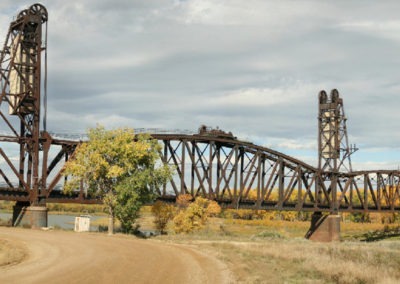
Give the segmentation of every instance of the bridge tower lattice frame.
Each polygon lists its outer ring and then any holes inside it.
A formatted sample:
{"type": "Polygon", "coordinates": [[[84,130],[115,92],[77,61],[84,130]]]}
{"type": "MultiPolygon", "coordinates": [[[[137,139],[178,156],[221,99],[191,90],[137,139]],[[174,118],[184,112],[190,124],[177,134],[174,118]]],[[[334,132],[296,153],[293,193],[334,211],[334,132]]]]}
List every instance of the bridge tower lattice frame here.
{"type": "MultiPolygon", "coordinates": [[[[50,144],[49,135],[44,131],[40,131],[41,107],[41,89],[42,83],[46,91],[46,56],[42,60],[42,54],[47,48],[47,28],[48,14],[46,8],[40,4],[34,4],[27,9],[21,11],[10,25],[3,48],[0,54],[0,73],[1,83],[0,106],[4,103],[8,104],[8,114],[4,108],[0,108],[0,116],[18,141],[20,150],[18,170],[0,147],[0,154],[12,170],[19,180],[19,187],[29,192],[29,201],[31,205],[38,205],[45,202],[45,198],[40,198],[45,194],[47,167],[47,157],[50,144]],[[41,75],[43,64],[45,71],[44,81],[41,75]],[[43,159],[40,158],[40,152],[43,152],[43,159]]],[[[46,109],[43,114],[43,124],[45,129],[46,109]]],[[[0,172],[7,183],[6,173],[0,172]]],[[[43,99],[46,100],[46,92],[43,99]]]]}
{"type": "Polygon", "coordinates": [[[332,212],[337,212],[338,210],[339,204],[337,200],[337,190],[339,174],[352,172],[351,154],[355,152],[356,150],[355,146],[349,145],[346,123],[347,119],[344,112],[343,101],[336,89],[333,89],[328,96],[324,90],[320,91],[319,96],[319,103],[318,128],[319,132],[318,139],[318,170],[320,175],[327,178],[326,182],[330,183],[329,188],[332,197],[331,208],[332,212]]]}

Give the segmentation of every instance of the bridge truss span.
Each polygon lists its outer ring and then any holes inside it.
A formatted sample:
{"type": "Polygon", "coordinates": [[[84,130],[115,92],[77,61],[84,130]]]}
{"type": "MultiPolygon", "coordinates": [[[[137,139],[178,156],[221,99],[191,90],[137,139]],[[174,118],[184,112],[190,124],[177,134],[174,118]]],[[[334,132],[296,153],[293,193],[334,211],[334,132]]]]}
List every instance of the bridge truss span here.
{"type": "Polygon", "coordinates": [[[399,171],[373,171],[342,173],[337,176],[337,185],[338,189],[335,195],[331,185],[332,173],[320,171],[316,168],[296,159],[268,148],[241,141],[230,139],[197,135],[152,135],[163,144],[162,160],[176,169],[176,174],[169,184],[160,189],[158,193],[161,199],[172,199],[181,194],[189,194],[194,197],[203,196],[216,201],[228,208],[241,208],[275,210],[318,211],[344,211],[348,212],[361,211],[388,211],[392,212],[400,209],[399,184],[399,171]]]}
{"type": "MultiPolygon", "coordinates": [[[[157,190],[158,199],[175,202],[176,197],[182,194],[190,194],[193,198],[200,196],[214,200],[226,208],[242,208],[260,210],[283,210],[324,212],[400,212],[400,172],[384,170],[372,171],[357,171],[337,174],[337,191],[334,196],[331,184],[333,172],[324,172],[299,160],[268,148],[235,139],[199,135],[169,134],[151,134],[153,138],[158,140],[162,146],[161,161],[175,169],[175,174],[169,182],[157,190]]],[[[62,173],[66,161],[71,158],[78,144],[83,142],[47,137],[45,144],[51,154],[47,157],[46,170],[41,173],[46,177],[46,184],[42,183],[41,198],[47,202],[86,203],[91,204],[101,202],[85,195],[85,189],[81,188],[71,195],[64,195],[62,190],[65,179],[62,173]]],[[[0,170],[0,200],[29,201],[32,195],[31,190],[21,186],[18,173],[13,170],[17,165],[4,154],[0,152],[3,162],[0,170]]],[[[16,138],[3,136],[5,143],[18,143],[16,138]]]]}
{"type": "Polygon", "coordinates": [[[343,176],[340,176],[338,184],[340,191],[338,195],[338,203],[340,206],[341,211],[382,211],[391,212],[400,211],[400,171],[380,170],[376,171],[356,171],[344,174],[343,176]]]}
{"type": "MultiPolygon", "coordinates": [[[[164,148],[162,158],[164,162],[176,168],[176,176],[171,181],[172,195],[189,194],[193,196],[202,195],[233,207],[243,206],[245,201],[253,199],[257,188],[257,201],[268,200],[277,185],[280,190],[279,194],[289,196],[297,184],[301,184],[306,178],[316,172],[314,168],[295,159],[264,147],[257,146],[251,143],[228,139],[207,137],[203,137],[199,135],[153,135],[153,137],[163,142],[164,148]],[[284,189],[287,178],[291,180],[289,187],[284,189]]],[[[162,197],[170,194],[166,186],[159,193],[162,197]]],[[[257,202],[256,206],[260,208],[263,204],[257,202]]]]}

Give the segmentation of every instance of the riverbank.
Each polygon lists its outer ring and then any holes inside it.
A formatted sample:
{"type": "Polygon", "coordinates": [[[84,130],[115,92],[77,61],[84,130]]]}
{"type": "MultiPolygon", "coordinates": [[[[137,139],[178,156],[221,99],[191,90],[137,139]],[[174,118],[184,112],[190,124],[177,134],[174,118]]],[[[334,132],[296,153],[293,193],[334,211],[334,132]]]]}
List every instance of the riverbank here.
{"type": "MultiPolygon", "coordinates": [[[[48,217],[48,227],[57,229],[66,230],[73,230],[75,222],[75,217],[78,217],[82,214],[59,214],[56,212],[49,212],[48,217]]],[[[91,224],[90,231],[99,231],[99,227],[107,223],[107,216],[103,215],[92,216],[90,215],[91,224]]],[[[0,220],[3,225],[11,224],[12,213],[6,212],[0,212],[0,220]]]]}

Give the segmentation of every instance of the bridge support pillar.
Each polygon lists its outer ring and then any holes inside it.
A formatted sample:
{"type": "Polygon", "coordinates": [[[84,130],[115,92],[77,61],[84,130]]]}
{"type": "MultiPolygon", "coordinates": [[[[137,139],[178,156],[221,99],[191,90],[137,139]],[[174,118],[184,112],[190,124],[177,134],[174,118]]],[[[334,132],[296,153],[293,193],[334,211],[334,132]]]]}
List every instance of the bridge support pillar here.
{"type": "Polygon", "coordinates": [[[13,208],[13,212],[12,225],[15,226],[27,226],[36,229],[44,227],[47,227],[48,215],[48,210],[46,206],[32,206],[28,203],[17,202],[13,208]]]}
{"type": "Polygon", "coordinates": [[[320,212],[316,212],[312,215],[311,226],[309,230],[306,235],[306,239],[307,238],[313,241],[324,242],[340,241],[340,214],[334,214],[324,215],[320,212]]]}

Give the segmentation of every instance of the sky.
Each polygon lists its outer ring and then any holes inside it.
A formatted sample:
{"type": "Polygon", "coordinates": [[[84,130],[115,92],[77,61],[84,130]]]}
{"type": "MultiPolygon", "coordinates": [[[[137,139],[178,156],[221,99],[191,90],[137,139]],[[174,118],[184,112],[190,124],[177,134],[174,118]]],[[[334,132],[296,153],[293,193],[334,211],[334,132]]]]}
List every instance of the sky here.
{"type": "MultiPolygon", "coordinates": [[[[232,132],[241,139],[277,150],[314,165],[317,161],[318,94],[320,90],[338,89],[344,102],[349,141],[361,149],[352,156],[353,169],[398,169],[400,165],[400,133],[398,129],[400,98],[400,16],[400,1],[309,1],[223,0],[79,0],[51,0],[40,2],[48,9],[48,97],[47,130],[58,133],[82,133],[99,123],[110,129],[118,127],[175,129],[195,131],[203,124],[232,132]]],[[[0,42],[4,41],[12,18],[35,2],[13,0],[1,0],[0,5],[0,42]]]]}

